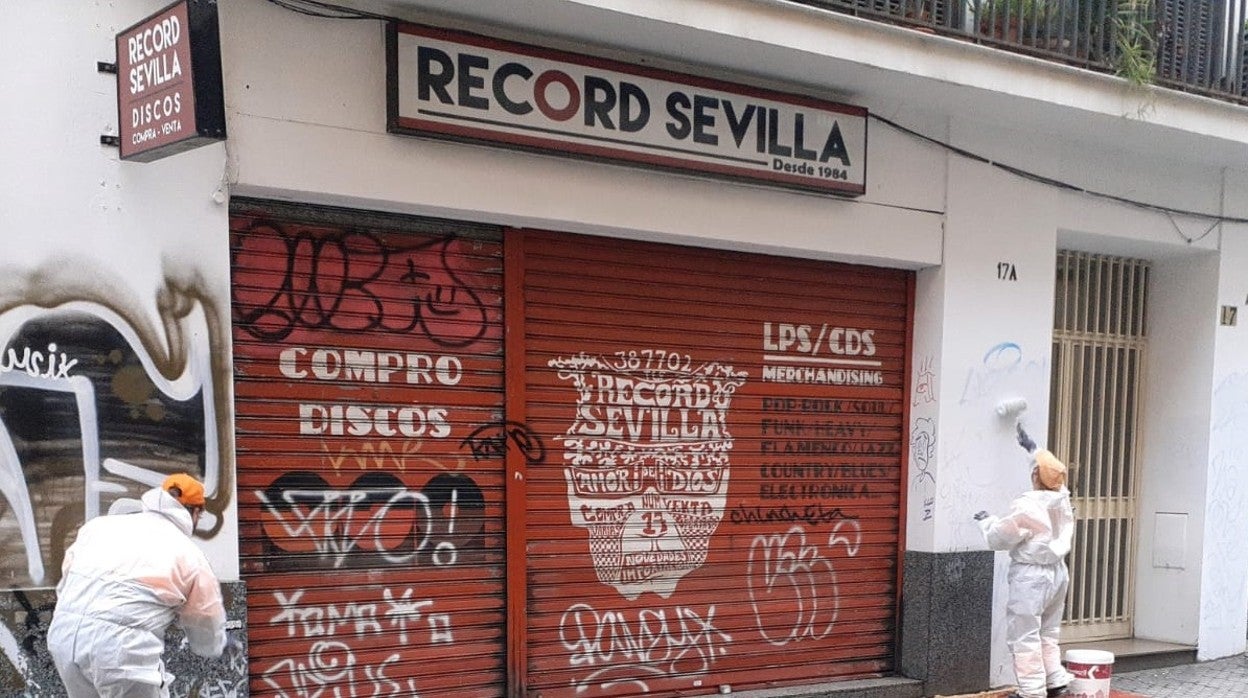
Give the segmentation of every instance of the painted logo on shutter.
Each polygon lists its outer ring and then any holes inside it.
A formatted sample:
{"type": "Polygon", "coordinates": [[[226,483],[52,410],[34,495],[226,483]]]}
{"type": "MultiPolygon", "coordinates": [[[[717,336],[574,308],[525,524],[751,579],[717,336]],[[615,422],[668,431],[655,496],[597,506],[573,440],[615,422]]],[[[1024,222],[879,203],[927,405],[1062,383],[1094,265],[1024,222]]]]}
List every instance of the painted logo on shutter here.
{"type": "Polygon", "coordinates": [[[584,354],[551,360],[548,365],[559,370],[559,379],[572,381],[578,396],[576,419],[562,437],[569,506],[573,526],[588,529],[590,553],[598,579],[631,600],[648,591],[668,599],[683,576],[704,565],[711,537],[721,521],[727,498],[732,438],[727,428],[727,413],[735,390],[745,383],[745,373],[715,362],[695,365],[690,356],[658,350],[619,352],[612,359],[584,354]]]}

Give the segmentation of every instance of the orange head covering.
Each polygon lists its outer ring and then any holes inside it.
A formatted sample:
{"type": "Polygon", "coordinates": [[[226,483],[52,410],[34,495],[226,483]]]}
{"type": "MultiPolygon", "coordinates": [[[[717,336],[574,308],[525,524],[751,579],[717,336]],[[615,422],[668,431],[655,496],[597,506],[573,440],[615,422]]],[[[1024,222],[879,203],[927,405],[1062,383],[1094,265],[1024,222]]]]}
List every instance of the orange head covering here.
{"type": "Polygon", "coordinates": [[[185,473],[177,473],[167,477],[162,484],[162,489],[167,492],[176,487],[180,494],[174,497],[186,507],[202,507],[205,503],[204,487],[198,480],[185,473]]]}
{"type": "Polygon", "coordinates": [[[1066,485],[1067,477],[1067,467],[1049,451],[1044,449],[1037,449],[1034,454],[1036,479],[1044,489],[1055,491],[1066,485]]]}

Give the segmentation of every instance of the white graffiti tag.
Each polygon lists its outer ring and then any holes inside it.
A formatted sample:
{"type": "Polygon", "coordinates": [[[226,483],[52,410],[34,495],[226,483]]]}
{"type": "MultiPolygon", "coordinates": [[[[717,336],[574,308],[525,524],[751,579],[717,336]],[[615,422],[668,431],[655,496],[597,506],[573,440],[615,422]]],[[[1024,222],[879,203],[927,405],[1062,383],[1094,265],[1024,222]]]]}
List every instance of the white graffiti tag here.
{"type": "MultiPolygon", "coordinates": [[[[411,550],[394,553],[388,549],[385,521],[394,509],[414,508],[426,523],[433,517],[428,498],[420,492],[359,489],[319,489],[301,490],[291,489],[282,492],[280,505],[272,501],[264,491],[255,490],[255,495],[265,507],[267,512],[279,523],[288,537],[310,539],[318,553],[330,559],[335,567],[341,567],[351,552],[366,546],[382,553],[386,561],[392,563],[409,563],[427,546],[429,538],[429,526],[423,524],[417,528],[421,533],[411,550]],[[367,505],[379,497],[385,501],[375,508],[367,505]]],[[[442,556],[435,556],[435,564],[442,564],[442,556]]],[[[453,563],[455,557],[451,556],[446,559],[453,563]]]]}
{"type": "MultiPolygon", "coordinates": [[[[756,536],[751,547],[747,569],[747,588],[760,633],[771,645],[780,646],[808,639],[818,640],[827,636],[835,625],[839,610],[839,593],[836,573],[832,562],[821,554],[818,545],[808,545],[804,529],[794,525],[786,533],[756,536]]],[[[843,544],[849,557],[856,556],[861,540],[861,529],[856,521],[844,520],[837,523],[829,535],[827,545],[829,552],[839,544],[843,544]]]]}
{"type": "Polygon", "coordinates": [[[445,614],[430,614],[425,616],[423,612],[435,603],[430,599],[413,599],[413,589],[407,587],[400,595],[388,588],[383,590],[384,609],[380,610],[377,603],[352,603],[300,606],[305,590],[299,589],[288,595],[281,591],[272,592],[280,610],[269,620],[270,625],[286,625],[286,637],[327,637],[351,634],[357,637],[384,633],[383,619],[389,627],[398,629],[401,644],[408,644],[408,626],[425,618],[430,628],[430,643],[453,643],[449,617],[445,614]]]}
{"type": "Polygon", "coordinates": [[[715,605],[709,606],[703,614],[687,606],[672,609],[644,609],[635,612],[635,619],[620,611],[598,611],[588,604],[578,603],[565,610],[560,623],[560,638],[564,648],[570,652],[569,662],[572,667],[593,667],[592,672],[576,681],[577,691],[582,693],[596,683],[603,691],[631,683],[644,692],[649,692],[648,681],[671,676],[701,675],[709,672],[718,657],[727,654],[727,645],[733,638],[714,626],[715,605]]]}
{"type": "Polygon", "coordinates": [[[268,621],[272,625],[286,624],[287,637],[314,637],[337,636],[342,629],[353,630],[357,637],[372,633],[382,633],[382,627],[378,619],[376,603],[357,604],[353,602],[337,605],[303,607],[299,605],[305,590],[298,590],[289,596],[280,591],[275,591],[274,596],[281,610],[268,621]]]}
{"type": "Polygon", "coordinates": [[[46,354],[37,350],[32,351],[29,347],[24,347],[20,359],[15,348],[9,348],[6,354],[0,354],[0,373],[6,373],[12,371],[23,371],[30,377],[57,379],[70,379],[69,372],[78,362],[77,358],[70,360],[65,352],[58,352],[56,343],[49,343],[46,354]]]}
{"type": "MultiPolygon", "coordinates": [[[[390,588],[384,590],[383,595],[388,607],[385,614],[391,626],[399,629],[399,643],[406,645],[408,641],[407,629],[409,622],[414,623],[422,618],[422,609],[433,606],[433,601],[428,599],[412,600],[413,590],[409,587],[397,598],[390,588]]],[[[449,617],[444,614],[436,614],[429,617],[431,632],[430,643],[453,643],[453,637],[449,629],[449,617]]]]}
{"type": "Polygon", "coordinates": [[[361,664],[351,641],[382,635],[390,629],[398,629],[400,645],[409,646],[409,633],[422,619],[428,626],[428,643],[433,644],[453,642],[451,617],[445,613],[431,613],[434,600],[414,598],[414,590],[409,587],[399,591],[384,587],[381,602],[353,601],[336,604],[302,604],[306,590],[299,589],[289,593],[277,591],[272,593],[279,609],[269,620],[269,625],[285,627],[286,638],[310,639],[306,653],[277,660],[263,672],[263,681],[284,698],[348,698],[398,695],[418,696],[414,678],[397,679],[387,676],[388,667],[403,660],[402,652],[394,652],[375,665],[361,664]]]}
{"type": "Polygon", "coordinates": [[[414,679],[407,677],[404,684],[385,675],[387,667],[400,660],[400,653],[393,653],[376,666],[359,665],[353,650],[342,641],[328,640],[313,642],[305,657],[281,659],[264,672],[264,681],[281,698],[355,698],[385,696],[403,696],[418,697],[414,679]]]}

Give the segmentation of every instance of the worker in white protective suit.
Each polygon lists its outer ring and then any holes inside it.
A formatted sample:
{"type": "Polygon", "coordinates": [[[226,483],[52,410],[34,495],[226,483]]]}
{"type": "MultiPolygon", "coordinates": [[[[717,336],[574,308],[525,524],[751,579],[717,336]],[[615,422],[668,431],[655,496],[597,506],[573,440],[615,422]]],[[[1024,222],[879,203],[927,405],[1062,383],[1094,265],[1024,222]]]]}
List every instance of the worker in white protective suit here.
{"type": "Polygon", "coordinates": [[[140,511],[96,517],[82,525],[75,542],[65,553],[55,610],[47,635],[48,648],[70,698],[130,698],[167,697],[173,676],[166,672],[162,661],[166,628],[176,619],[184,630],[192,652],[205,657],[220,657],[226,644],[225,615],[219,584],[204,554],[190,539],[205,502],[203,485],[187,474],[176,474],[142,495],[140,511]]]}
{"type": "MultiPolygon", "coordinates": [[[[1074,677],[1062,665],[1059,644],[1060,626],[1069,579],[1065,558],[1071,548],[1074,526],[1074,516],[1066,483],[1067,467],[1049,451],[1042,449],[1033,451],[1032,489],[1013,500],[1009,515],[999,518],[982,511],[975,514],[991,550],[1009,550],[1010,558],[1006,635],[1018,682],[1018,690],[1012,698],[1042,698],[1062,695],[1074,677]]],[[[1020,443],[1030,450],[1035,447],[1020,429],[1020,443]]]]}

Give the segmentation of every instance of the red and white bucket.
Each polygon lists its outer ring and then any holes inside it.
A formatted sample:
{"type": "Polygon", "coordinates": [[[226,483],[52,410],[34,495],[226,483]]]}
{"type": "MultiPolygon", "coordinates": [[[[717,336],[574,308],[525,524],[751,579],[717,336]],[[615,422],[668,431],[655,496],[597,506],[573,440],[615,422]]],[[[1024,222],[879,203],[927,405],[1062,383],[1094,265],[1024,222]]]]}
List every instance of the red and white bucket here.
{"type": "Polygon", "coordinates": [[[1065,657],[1066,668],[1074,677],[1068,688],[1065,698],[1108,698],[1110,694],[1111,675],[1115,657],[1111,652],[1099,650],[1081,649],[1066,650],[1065,657]]]}

